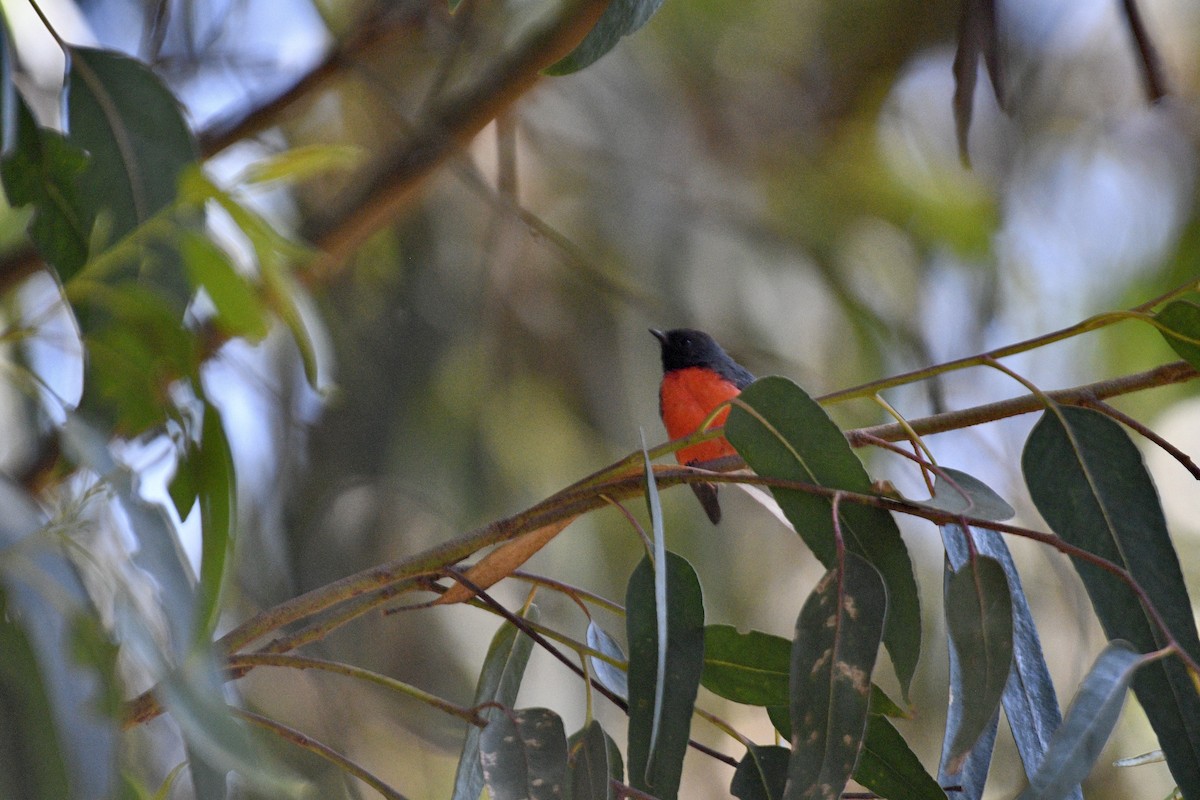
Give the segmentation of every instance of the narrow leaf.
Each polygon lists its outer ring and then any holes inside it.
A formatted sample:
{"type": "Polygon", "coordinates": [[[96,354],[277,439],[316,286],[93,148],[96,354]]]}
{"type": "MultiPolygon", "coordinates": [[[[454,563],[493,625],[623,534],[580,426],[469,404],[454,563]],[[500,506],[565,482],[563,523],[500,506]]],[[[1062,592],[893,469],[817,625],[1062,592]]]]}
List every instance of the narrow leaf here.
{"type": "Polygon", "coordinates": [[[0,13],[0,159],[6,159],[17,146],[17,115],[18,95],[14,79],[14,57],[12,43],[6,19],[0,13]]]}
{"type": "Polygon", "coordinates": [[[1041,768],[1031,777],[1030,785],[1017,800],[1058,800],[1064,797],[1087,776],[1102,750],[1118,720],[1129,684],[1143,658],[1125,642],[1116,641],[1110,643],[1097,658],[1072,703],[1061,726],[1052,739],[1041,768]]]}
{"type": "Polygon", "coordinates": [[[1173,350],[1194,367],[1200,368],[1200,305],[1190,301],[1178,300],[1171,302],[1155,314],[1155,319],[1168,330],[1161,333],[1173,350]]]}
{"type": "Polygon", "coordinates": [[[741,800],[780,800],[783,796],[788,774],[790,750],[779,746],[756,746],[749,747],[746,754],[737,765],[730,787],[730,793],[741,800]]]}
{"type": "Polygon", "coordinates": [[[703,665],[703,599],[699,582],[691,565],[678,555],[668,552],[665,556],[667,583],[667,642],[662,694],[661,714],[655,720],[655,699],[658,686],[658,630],[653,569],[647,557],[643,559],[631,576],[626,597],[629,656],[629,717],[628,768],[630,785],[663,800],[673,800],[677,795],[690,728],[690,723],[703,665]],[[651,746],[652,731],[657,724],[658,734],[652,751],[651,746]]]}
{"type": "Polygon", "coordinates": [[[270,320],[258,286],[235,268],[229,256],[207,237],[194,232],[186,232],[180,245],[180,251],[193,287],[204,290],[216,310],[216,323],[224,333],[232,337],[242,337],[251,342],[258,342],[269,332],[270,320]]]}
{"type": "MultiPolygon", "coordinates": [[[[505,622],[493,637],[482,667],[474,698],[474,706],[495,703],[505,707],[513,707],[531,653],[532,641],[511,624],[505,622]]],[[[480,729],[471,725],[467,731],[455,778],[453,800],[478,800],[484,786],[483,770],[480,760],[480,729]]],[[[495,707],[489,707],[480,712],[482,717],[490,722],[501,713],[495,707]]],[[[527,621],[536,622],[538,618],[537,607],[530,605],[523,615],[527,621]]]]}
{"type": "Polygon", "coordinates": [[[594,27],[577,47],[568,55],[544,71],[549,75],[566,75],[589,66],[611,50],[621,38],[637,31],[651,18],[661,5],[663,0],[612,0],[594,27]]]}
{"type": "Polygon", "coordinates": [[[967,753],[987,728],[999,707],[1013,658],[1013,627],[1012,606],[1007,580],[1001,565],[991,558],[979,557],[951,574],[947,580],[945,605],[950,643],[955,649],[960,663],[970,665],[962,674],[963,714],[951,744],[947,760],[947,769],[951,772],[959,772],[967,753]]]}
{"type": "Polygon", "coordinates": [[[619,750],[597,721],[593,720],[568,740],[569,761],[567,782],[570,789],[568,796],[573,800],[615,800],[615,791],[610,780],[623,781],[623,771],[619,750]]]}
{"type": "Polygon", "coordinates": [[[234,543],[236,516],[236,479],[232,455],[220,413],[212,403],[205,401],[200,446],[195,459],[202,538],[200,576],[198,599],[199,624],[197,633],[205,642],[216,626],[220,609],[220,602],[228,558],[234,543]]]}
{"type": "MultiPolygon", "coordinates": [[[[1015,565],[1003,537],[993,530],[971,529],[976,551],[999,562],[1005,571],[1013,604],[1014,654],[1012,669],[1002,700],[1007,721],[1027,774],[1033,774],[1040,766],[1050,739],[1061,723],[1061,714],[1057,697],[1043,653],[1036,626],[1015,565]]],[[[948,525],[941,528],[950,569],[960,569],[969,559],[969,549],[961,527],[948,525]]],[[[961,710],[962,700],[961,670],[952,669],[951,697],[953,706],[961,710]]],[[[978,756],[985,766],[990,757],[990,746],[985,740],[972,750],[972,757],[978,756]],[[983,746],[989,747],[986,753],[979,752],[983,746]]],[[[958,717],[952,712],[948,717],[946,744],[948,749],[958,717]]],[[[945,785],[957,783],[959,779],[947,774],[943,776],[945,785]]],[[[1082,800],[1082,790],[1077,787],[1071,795],[1075,800],[1082,800]]]]}
{"type": "Polygon", "coordinates": [[[69,139],[92,156],[81,180],[82,196],[88,199],[92,218],[103,212],[110,217],[114,237],[123,236],[176,199],[181,172],[198,159],[198,149],[176,98],[147,66],[117,52],[70,46],[69,99],[69,139]]]}
{"type": "MultiPolygon", "coordinates": [[[[569,525],[577,517],[568,517],[524,534],[506,542],[490,552],[471,567],[464,575],[479,588],[485,590],[510,575],[569,525]]],[[[456,582],[434,602],[435,606],[470,601],[476,594],[464,584],[456,582]]]]}
{"type": "Polygon", "coordinates": [[[728,625],[710,625],[705,627],[704,668],[701,684],[714,694],[744,704],[762,706],[787,705],[792,644],[787,639],[757,631],[742,633],[728,625]]]}
{"type": "Polygon", "coordinates": [[[292,148],[276,154],[255,163],[246,169],[239,183],[258,184],[280,181],[299,182],[333,171],[342,172],[348,171],[360,165],[365,155],[364,149],[358,146],[341,144],[315,144],[292,148]]]}
{"type": "Polygon", "coordinates": [[[654,702],[647,768],[647,779],[654,766],[657,742],[663,715],[664,698],[667,686],[666,675],[669,642],[667,578],[667,564],[661,502],[653,469],[643,434],[642,449],[646,487],[646,499],[652,527],[653,568],[657,653],[654,702]]]}
{"type": "Polygon", "coordinates": [[[67,765],[55,730],[53,709],[35,650],[25,632],[16,622],[16,611],[7,605],[3,583],[0,583],[0,708],[4,709],[4,734],[0,736],[0,797],[36,800],[54,800],[71,796],[67,765]]]}
{"type": "MultiPolygon", "coordinates": [[[[725,425],[725,435],[756,473],[763,476],[799,481],[865,494],[873,493],[870,477],[840,431],[821,408],[802,389],[784,378],[768,377],[756,381],[740,395],[725,425]]],[[[845,502],[840,505],[840,520],[847,550],[865,558],[881,573],[887,589],[888,609],[884,640],[906,700],[919,656],[922,631],[919,599],[912,564],[896,523],[887,511],[845,502]]],[[[831,503],[827,498],[795,490],[776,489],[771,492],[803,540],[827,568],[832,568],[836,559],[831,503]]]]}
{"type": "MultiPolygon", "coordinates": [[[[591,657],[590,662],[592,671],[600,683],[623,699],[628,699],[628,681],[627,672],[599,658],[591,657]]],[[[616,660],[628,663],[625,654],[614,638],[592,620],[587,627],[586,638],[588,646],[616,660]]]]}
{"type": "Polygon", "coordinates": [[[935,779],[929,774],[898,731],[886,718],[872,714],[868,719],[861,755],[854,773],[855,780],[882,798],[903,798],[907,800],[946,800],[946,794],[935,779]]]}
{"type": "Polygon", "coordinates": [[[567,770],[567,744],[561,718],[551,710],[540,707],[496,714],[481,734],[479,756],[486,785],[493,800],[550,800],[561,797],[567,770]]]}
{"type": "Polygon", "coordinates": [[[1001,107],[1005,106],[1004,78],[997,34],[995,0],[966,0],[962,7],[957,48],[953,64],[955,87],[953,105],[960,156],[965,164],[969,164],[968,135],[972,116],[979,59],[982,54],[986,64],[996,98],[1001,107]]]}
{"type": "MultiPolygon", "coordinates": [[[[1200,645],[1188,593],[1154,486],[1142,461],[1140,452],[1118,424],[1096,411],[1057,406],[1043,415],[1029,436],[1021,461],[1026,482],[1038,510],[1060,538],[1125,568],[1146,593],[1181,647],[1195,658],[1200,657],[1200,645]]],[[[1132,686],[1163,748],[1171,773],[1185,795],[1200,795],[1200,694],[1179,659],[1162,659],[1138,671],[1132,686]]],[[[1108,639],[1128,640],[1137,652],[1151,652],[1164,646],[1165,640],[1148,617],[1136,595],[1123,582],[1097,566],[1076,559],[1074,563],[1108,639]]]]}
{"type": "Polygon", "coordinates": [[[871,687],[870,680],[883,631],[887,602],[886,588],[877,570],[862,558],[846,552],[843,571],[831,570],[823,577],[805,603],[798,618],[792,652],[790,709],[793,728],[785,800],[838,797],[853,773],[866,728],[871,687]]]}

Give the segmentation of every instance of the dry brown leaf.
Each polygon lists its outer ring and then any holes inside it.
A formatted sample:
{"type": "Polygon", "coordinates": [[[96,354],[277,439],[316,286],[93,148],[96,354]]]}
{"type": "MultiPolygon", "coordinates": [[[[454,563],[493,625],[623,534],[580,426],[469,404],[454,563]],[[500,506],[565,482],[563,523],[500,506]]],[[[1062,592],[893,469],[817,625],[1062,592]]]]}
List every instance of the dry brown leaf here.
{"type": "MultiPolygon", "coordinates": [[[[521,535],[495,549],[464,573],[466,578],[481,589],[487,589],[516,570],[578,517],[575,515],[521,535]]],[[[476,595],[462,583],[454,583],[433,605],[440,605],[458,603],[470,600],[476,595]]]]}

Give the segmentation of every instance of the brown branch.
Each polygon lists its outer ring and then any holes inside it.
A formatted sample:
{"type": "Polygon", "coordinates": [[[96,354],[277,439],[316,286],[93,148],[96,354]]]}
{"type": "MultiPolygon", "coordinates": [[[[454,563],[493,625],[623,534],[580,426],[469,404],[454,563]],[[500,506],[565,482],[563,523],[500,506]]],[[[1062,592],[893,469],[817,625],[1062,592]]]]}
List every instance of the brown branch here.
{"type": "MultiPolygon", "coordinates": [[[[481,550],[568,517],[583,514],[608,505],[612,501],[636,496],[644,491],[644,476],[639,468],[628,466],[642,460],[639,452],[579,482],[516,515],[490,523],[463,536],[409,557],[375,566],[317,588],[256,615],[225,635],[217,643],[217,649],[231,654],[281,628],[357,599],[356,603],[333,617],[337,624],[310,626],[322,635],[377,606],[382,596],[392,596],[394,587],[418,577],[438,573],[481,550]]],[[[1064,405],[1084,405],[1099,399],[1200,377],[1187,362],[1174,362],[1144,373],[1046,394],[1064,405]]],[[[924,435],[1041,410],[1041,400],[1033,395],[913,421],[910,427],[924,435]]],[[[654,469],[659,488],[695,482],[741,482],[793,488],[818,494],[830,494],[835,490],[744,475],[725,475],[705,469],[659,466],[654,469]]],[[[961,517],[883,498],[842,493],[842,499],[876,505],[891,510],[919,514],[932,521],[957,523],[961,517]]],[[[163,711],[151,690],[127,703],[122,722],[127,728],[155,717],[163,711]]],[[[846,432],[850,443],[873,436],[894,442],[908,437],[899,425],[886,426],[846,432]]],[[[1045,540],[1067,553],[1062,543],[1054,543],[1057,537],[982,520],[967,519],[966,523],[1045,540]]],[[[738,469],[740,459],[733,458],[709,465],[716,470],[738,469]]],[[[283,647],[267,646],[277,652],[296,642],[285,638],[283,647]]],[[[717,436],[716,430],[695,436],[717,436]]]]}
{"type": "MultiPolygon", "coordinates": [[[[362,242],[377,230],[388,224],[410,199],[423,180],[536,83],[541,71],[574,49],[606,9],[611,0],[572,0],[551,20],[533,31],[496,64],[482,71],[475,82],[433,103],[430,112],[407,142],[383,161],[378,170],[333,205],[339,211],[325,219],[312,221],[304,234],[326,253],[317,276],[336,271],[362,242]]],[[[220,121],[199,135],[202,153],[206,158],[273,125],[296,103],[309,98],[342,76],[358,59],[356,55],[392,38],[400,29],[412,26],[412,20],[406,17],[390,21],[385,18],[370,20],[359,26],[358,32],[288,90],[234,122],[220,121]]],[[[8,291],[44,266],[40,256],[30,245],[0,258],[0,294],[8,291]]]]}
{"type": "Polygon", "coordinates": [[[232,713],[253,724],[272,732],[295,745],[316,755],[330,762],[341,769],[365,782],[389,800],[406,800],[405,796],[393,789],[380,779],[352,760],[321,742],[296,729],[269,718],[244,709],[229,707],[232,713]]]}
{"type": "MultiPolygon", "coordinates": [[[[1046,396],[1063,405],[1086,406],[1098,400],[1155,387],[1191,381],[1200,375],[1188,362],[1178,361],[1136,374],[1068,389],[1044,392],[1046,396]]],[[[919,435],[928,435],[955,430],[1024,414],[1036,412],[1044,408],[1043,401],[1036,395],[1031,394],[993,403],[931,416],[910,421],[909,426],[919,435]]],[[[846,432],[852,446],[861,447],[870,443],[868,437],[874,437],[888,441],[899,441],[907,438],[908,434],[897,422],[846,432]]]]}
{"type": "Polygon", "coordinates": [[[608,5],[609,0],[575,0],[549,23],[527,36],[525,41],[472,83],[435,103],[404,146],[386,159],[377,172],[333,204],[339,209],[334,219],[312,221],[305,235],[326,254],[319,264],[318,274],[337,269],[372,234],[389,223],[409,200],[421,181],[536,83],[541,71],[572,51],[594,25],[608,5]]]}

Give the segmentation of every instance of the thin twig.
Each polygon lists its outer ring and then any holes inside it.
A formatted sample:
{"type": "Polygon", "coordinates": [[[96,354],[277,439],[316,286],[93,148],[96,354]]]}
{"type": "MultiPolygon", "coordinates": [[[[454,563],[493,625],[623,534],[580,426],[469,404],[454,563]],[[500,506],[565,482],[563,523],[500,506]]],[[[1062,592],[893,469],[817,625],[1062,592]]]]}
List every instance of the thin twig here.
{"type": "Polygon", "coordinates": [[[332,748],[300,731],[277,721],[250,711],[230,706],[231,712],[249,722],[272,732],[289,742],[326,760],[369,785],[389,800],[406,800],[405,796],[393,789],[373,774],[352,760],[332,748]]]}
{"type": "Polygon", "coordinates": [[[1128,427],[1166,452],[1180,463],[1196,480],[1200,480],[1200,468],[1195,463],[1190,456],[1139,421],[1120,411],[1114,407],[1099,400],[1095,400],[1081,404],[1101,412],[1122,424],[1128,427]]]}

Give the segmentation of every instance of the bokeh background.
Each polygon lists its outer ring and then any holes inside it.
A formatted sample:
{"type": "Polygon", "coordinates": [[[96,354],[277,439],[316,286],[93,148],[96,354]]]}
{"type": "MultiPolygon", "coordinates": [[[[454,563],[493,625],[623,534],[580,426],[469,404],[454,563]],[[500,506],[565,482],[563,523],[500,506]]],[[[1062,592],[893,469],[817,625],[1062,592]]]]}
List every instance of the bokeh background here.
{"type": "MultiPolygon", "coordinates": [[[[787,374],[815,395],[1028,338],[1105,310],[1132,306],[1196,275],[1200,230],[1195,204],[1200,76],[1200,5],[1184,0],[1139,2],[1171,93],[1152,104],[1120,3],[1014,0],[997,3],[1006,106],[1002,111],[981,66],[965,168],[954,136],[952,64],[962,3],[936,0],[668,0],[650,23],[593,66],[501,97],[498,119],[390,201],[358,205],[357,189],[385,180],[396,156],[458,86],[501,66],[523,35],[559,9],[549,0],[464,0],[452,16],[445,0],[160,0],[41,0],[40,5],[66,39],[121,49],[150,62],[181,98],[220,179],[231,183],[248,164],[291,146],[340,143],[361,154],[354,167],[300,185],[258,190],[253,200],[278,226],[337,254],[301,275],[321,352],[326,391],[312,391],[285,330],[258,346],[226,345],[204,375],[229,427],[242,492],[237,577],[228,623],[356,570],[431,546],[522,508],[641,446],[664,439],[657,416],[658,348],[647,327],[705,328],[756,374],[787,374]],[[371,232],[346,246],[342,236],[358,220],[371,232]]],[[[347,752],[411,797],[448,797],[463,727],[447,718],[335,677],[260,670],[239,685],[247,701],[347,752]]],[[[666,493],[667,545],[693,562],[704,585],[708,619],[787,636],[820,568],[795,538],[749,498],[724,490],[725,522],[712,528],[686,491],[666,493]]],[[[314,651],[378,670],[466,703],[496,619],[475,609],[451,608],[369,617],[339,632],[314,651]]],[[[1104,640],[1070,566],[1054,553],[1013,541],[1064,705],[1104,640]]],[[[527,567],[619,601],[642,546],[621,514],[609,509],[577,521],[527,567]]],[[[1128,323],[1006,362],[1047,390],[1149,368],[1174,357],[1151,329],[1128,323]]],[[[926,606],[928,641],[914,691],[915,719],[899,726],[931,771],[936,770],[947,675],[940,617],[941,543],[932,525],[905,524],[926,606]]],[[[1028,418],[929,438],[938,460],[984,479],[1020,510],[1019,522],[1039,527],[1017,470],[1028,418]]],[[[1165,797],[1172,783],[1162,764],[1121,771],[1106,764],[1156,746],[1133,700],[1086,791],[1092,798],[1165,797]]],[[[910,418],[1022,393],[1010,378],[980,368],[886,394],[910,418]]],[[[52,120],[62,58],[24,0],[2,0],[15,32],[24,87],[52,120]]],[[[1148,452],[1194,592],[1200,503],[1190,477],[1169,458],[1148,452]]],[[[1161,389],[1117,403],[1188,452],[1200,452],[1194,389],[1161,389]]],[[[574,731],[584,719],[583,693],[573,675],[536,653],[519,704],[555,707],[574,731]]],[[[39,369],[64,399],[79,395],[78,354],[42,310],[48,341],[33,346],[39,369]]],[[[731,769],[695,753],[688,755],[683,797],[726,797],[731,769]]],[[[37,447],[25,431],[29,409],[7,393],[5,468],[18,473],[37,447]]],[[[129,449],[153,498],[171,471],[168,449],[149,439],[129,449]]],[[[1017,758],[1001,734],[990,797],[1014,797],[1024,781],[1017,758]]],[[[761,743],[772,740],[767,717],[707,697],[706,706],[761,743]]],[[[905,461],[863,452],[871,473],[919,496],[921,481],[905,461]]],[[[580,639],[587,621],[571,604],[545,591],[538,597],[549,624],[580,639]]],[[[834,419],[848,427],[884,421],[875,405],[833,405],[834,419]]],[[[0,268],[19,273],[21,219],[0,217],[10,254],[0,268]]],[[[12,313],[28,315],[47,294],[38,274],[28,278],[12,313]]],[[[695,738],[740,757],[739,745],[698,719],[695,738]]],[[[359,795],[307,762],[328,797],[359,795]]],[[[622,740],[621,714],[600,702],[598,717],[622,740]]],[[[527,588],[503,583],[494,592],[513,607],[527,588]]],[[[196,553],[195,530],[181,524],[185,544],[196,553]]]]}

